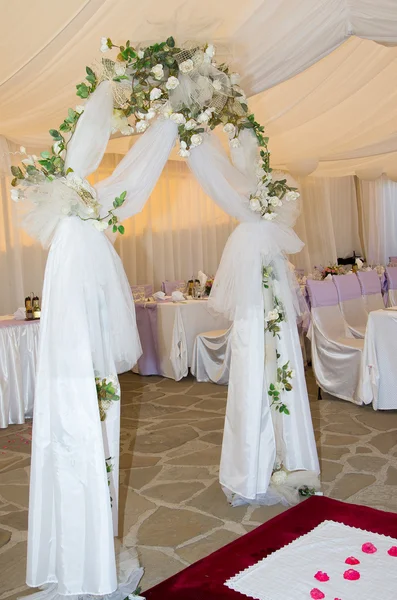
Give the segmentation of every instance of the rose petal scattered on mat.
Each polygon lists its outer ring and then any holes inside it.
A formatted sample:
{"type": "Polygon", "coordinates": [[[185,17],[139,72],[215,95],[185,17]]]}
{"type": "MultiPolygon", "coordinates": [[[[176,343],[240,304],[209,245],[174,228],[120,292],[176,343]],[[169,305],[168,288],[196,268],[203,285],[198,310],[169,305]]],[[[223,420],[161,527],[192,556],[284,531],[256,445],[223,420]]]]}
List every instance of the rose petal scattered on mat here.
{"type": "Polygon", "coordinates": [[[370,542],[368,542],[364,544],[363,543],[362,550],[365,553],[372,554],[376,552],[377,552],[377,548],[370,542]]]}
{"type": "Polygon", "coordinates": [[[388,553],[390,556],[397,557],[397,546],[395,546],[391,547],[388,551],[388,553]]]}
{"type": "Polygon", "coordinates": [[[330,578],[329,577],[327,573],[320,571],[318,571],[313,577],[319,581],[324,582],[329,581],[330,578]]]}
{"type": "Polygon", "coordinates": [[[357,571],[353,569],[348,569],[350,570],[345,571],[343,575],[344,579],[354,581],[360,579],[360,573],[357,571]]]}
{"type": "Polygon", "coordinates": [[[351,565],[355,565],[360,564],[360,561],[356,558],[352,556],[350,557],[348,557],[345,561],[346,564],[351,565]]]}
{"type": "Polygon", "coordinates": [[[321,600],[325,598],[325,594],[320,590],[316,588],[313,588],[310,593],[311,598],[314,600],[321,600]]]}

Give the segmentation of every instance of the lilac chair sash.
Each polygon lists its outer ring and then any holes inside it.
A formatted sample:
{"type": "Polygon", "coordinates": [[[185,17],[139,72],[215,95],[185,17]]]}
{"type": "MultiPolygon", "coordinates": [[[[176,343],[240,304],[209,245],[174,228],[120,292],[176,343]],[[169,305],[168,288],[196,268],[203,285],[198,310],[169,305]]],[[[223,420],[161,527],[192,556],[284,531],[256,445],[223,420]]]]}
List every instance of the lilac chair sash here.
{"type": "Polygon", "coordinates": [[[186,282],[182,280],[178,280],[174,281],[166,281],[162,282],[162,290],[166,295],[167,296],[171,296],[171,295],[174,291],[178,290],[183,287],[186,287],[186,282]]]}
{"type": "Polygon", "coordinates": [[[397,289],[397,267],[386,267],[386,271],[388,283],[388,289],[392,289],[393,290],[397,289]]]}
{"type": "Polygon", "coordinates": [[[139,373],[142,375],[155,375],[160,374],[158,355],[158,339],[157,316],[157,303],[151,303],[143,304],[137,302],[135,305],[137,325],[143,352],[142,356],[138,361],[139,373]]]}
{"type": "Polygon", "coordinates": [[[362,294],[359,282],[356,276],[352,275],[338,275],[333,277],[334,282],[337,290],[338,296],[340,302],[347,301],[353,299],[360,298],[362,294]]]}
{"type": "Polygon", "coordinates": [[[361,289],[363,295],[381,294],[381,284],[380,279],[376,271],[370,271],[366,272],[362,271],[357,273],[357,275],[361,289]]]}
{"type": "Polygon", "coordinates": [[[307,288],[310,300],[311,305],[313,308],[320,307],[338,305],[338,296],[336,288],[333,281],[327,281],[307,280],[307,288]]]}

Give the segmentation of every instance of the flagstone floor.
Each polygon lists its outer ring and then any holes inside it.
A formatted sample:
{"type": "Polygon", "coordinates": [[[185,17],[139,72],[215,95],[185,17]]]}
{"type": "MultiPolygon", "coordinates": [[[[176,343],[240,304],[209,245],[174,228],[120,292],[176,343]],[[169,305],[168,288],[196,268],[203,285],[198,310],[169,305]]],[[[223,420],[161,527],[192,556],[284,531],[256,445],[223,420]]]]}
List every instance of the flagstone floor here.
{"type": "MultiPolygon", "coordinates": [[[[140,560],[145,569],[143,589],[150,587],[254,528],[284,510],[282,506],[233,508],[228,505],[217,482],[226,398],[226,388],[211,384],[197,383],[191,378],[177,382],[156,377],[146,378],[129,373],[122,376],[122,401],[120,527],[124,544],[131,548],[137,547],[140,560]]],[[[370,407],[360,407],[325,396],[322,401],[317,400],[314,378],[309,369],[307,376],[313,420],[322,468],[323,492],[329,497],[397,512],[397,411],[376,412],[370,407]]],[[[28,491],[30,456],[31,424],[0,430],[0,600],[13,600],[28,593],[25,582],[28,491]]]]}

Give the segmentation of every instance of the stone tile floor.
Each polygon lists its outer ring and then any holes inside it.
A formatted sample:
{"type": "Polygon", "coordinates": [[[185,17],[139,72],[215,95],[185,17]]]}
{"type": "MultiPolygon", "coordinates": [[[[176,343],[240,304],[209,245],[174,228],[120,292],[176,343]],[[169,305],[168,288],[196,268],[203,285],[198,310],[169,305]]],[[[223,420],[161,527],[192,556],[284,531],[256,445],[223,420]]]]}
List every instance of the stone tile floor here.
{"type": "MultiPolygon", "coordinates": [[[[154,377],[147,378],[128,373],[121,377],[122,389],[120,527],[124,545],[137,548],[141,563],[145,568],[143,590],[166,578],[285,510],[282,506],[233,508],[228,505],[217,481],[226,398],[226,388],[206,383],[200,384],[189,378],[180,382],[154,377]]],[[[370,407],[361,407],[326,396],[319,402],[313,375],[309,369],[307,378],[312,413],[322,470],[323,491],[329,497],[397,512],[397,411],[376,412],[370,407]]],[[[25,580],[29,467],[30,457],[31,424],[0,430],[0,600],[13,600],[28,593],[25,580]]]]}

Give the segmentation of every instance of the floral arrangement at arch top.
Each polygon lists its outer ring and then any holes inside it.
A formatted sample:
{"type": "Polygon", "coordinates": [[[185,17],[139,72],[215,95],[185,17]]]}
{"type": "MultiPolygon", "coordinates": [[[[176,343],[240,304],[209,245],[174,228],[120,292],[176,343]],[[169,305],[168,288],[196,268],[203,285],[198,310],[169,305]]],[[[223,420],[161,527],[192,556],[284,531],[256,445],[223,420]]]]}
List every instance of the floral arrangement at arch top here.
{"type": "MultiPolygon", "coordinates": [[[[113,108],[112,133],[119,131],[125,135],[144,132],[156,116],[170,119],[178,125],[179,153],[182,157],[188,157],[192,149],[203,142],[203,134],[220,126],[228,137],[231,148],[240,146],[239,133],[244,130],[250,130],[258,143],[260,157],[258,162],[256,191],[247,199],[250,209],[269,221],[277,218],[277,209],[285,201],[295,201],[299,196],[296,190],[287,185],[286,179],[273,180],[268,147],[268,139],[264,134],[264,129],[249,110],[245,93],[239,85],[239,75],[230,71],[229,65],[215,63],[215,47],[211,44],[186,48],[178,47],[171,36],[165,41],[141,48],[135,47],[128,41],[119,47],[109,38],[103,37],[100,50],[104,53],[116,48],[117,54],[114,60],[104,56],[99,66],[86,67],[86,79],[77,85],[77,94],[83,101],[93,93],[101,81],[111,81],[113,93],[113,108]]],[[[37,184],[43,179],[48,180],[60,179],[75,189],[88,205],[89,215],[73,209],[78,216],[95,221],[94,225],[101,230],[111,225],[114,231],[124,232],[124,228],[118,225],[117,213],[111,212],[103,218],[99,216],[99,205],[88,183],[65,171],[65,153],[84,108],[83,104],[69,109],[67,116],[57,129],[50,129],[53,144],[51,150],[42,152],[41,157],[28,155],[21,166],[11,168],[14,176],[12,184],[15,188],[37,184]]],[[[16,188],[11,195],[15,201],[20,199],[23,194],[16,188]]],[[[124,198],[117,198],[112,209],[117,209],[124,202],[124,198]]]]}

